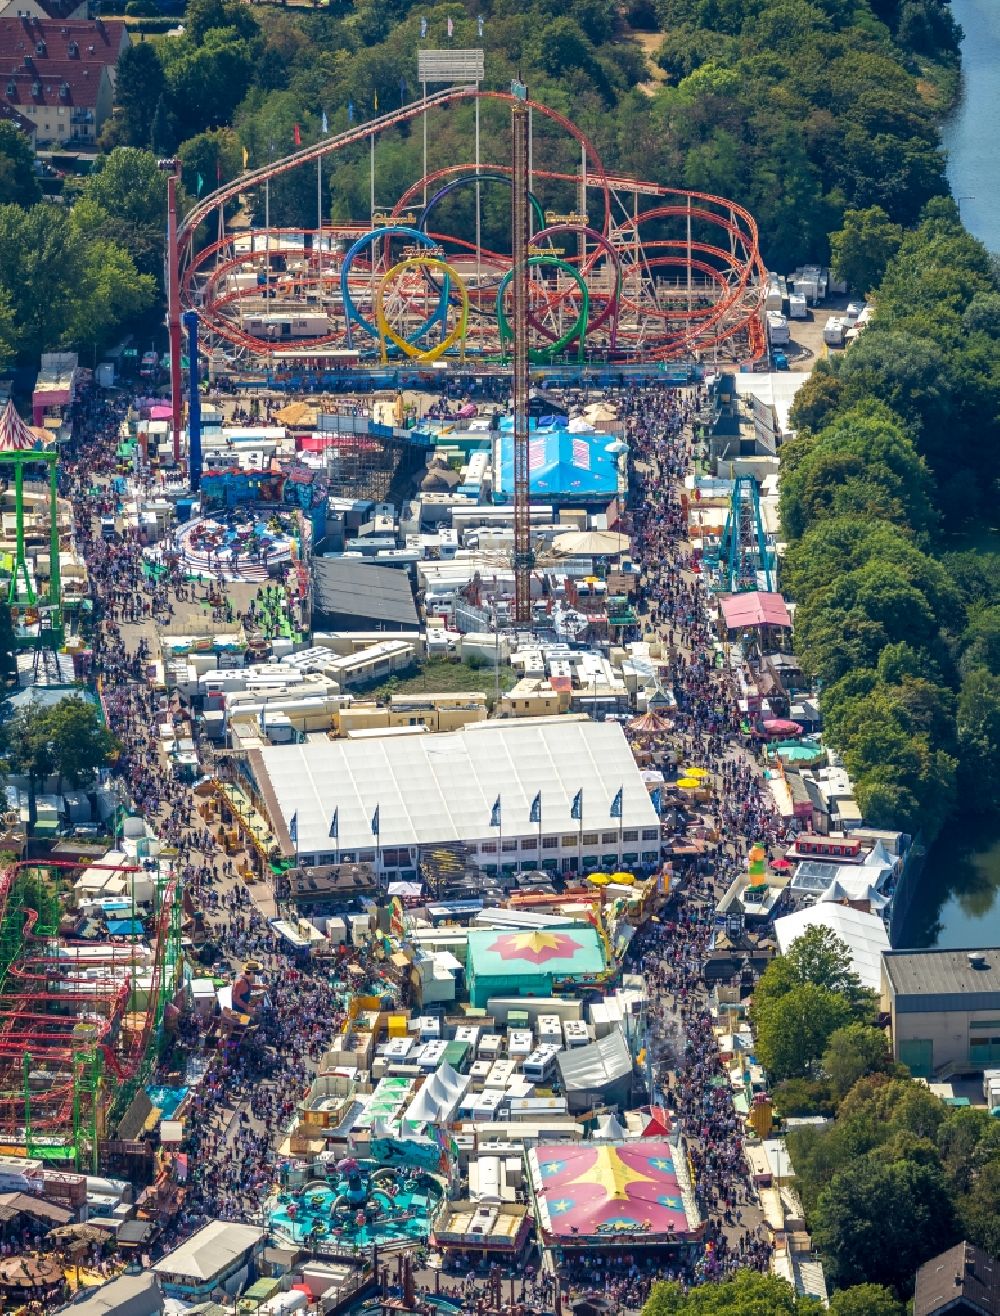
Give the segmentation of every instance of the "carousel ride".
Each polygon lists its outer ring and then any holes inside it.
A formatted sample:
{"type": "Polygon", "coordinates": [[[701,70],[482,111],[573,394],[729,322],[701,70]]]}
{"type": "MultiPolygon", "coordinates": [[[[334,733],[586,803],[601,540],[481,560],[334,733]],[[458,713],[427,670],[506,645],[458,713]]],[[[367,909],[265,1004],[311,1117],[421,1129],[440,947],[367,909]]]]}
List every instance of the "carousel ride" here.
{"type": "MultiPolygon", "coordinates": [[[[425,127],[457,107],[474,105],[476,114],[506,134],[513,96],[462,85],[445,89],[242,175],[199,201],[180,224],[176,247],[180,306],[197,311],[208,348],[223,346],[234,361],[338,366],[407,361],[416,364],[474,362],[477,367],[508,362],[512,346],[513,264],[509,251],[489,249],[480,239],[483,198],[513,184],[509,163],[456,163],[424,173],[388,207],[373,212],[365,222],[308,229],[256,228],[227,232],[222,209],[242,196],[257,200],[273,179],[373,139],[373,177],[378,141],[423,118],[425,127]],[[470,188],[474,194],[474,225],[467,214],[470,188]],[[219,235],[200,246],[206,232],[219,235]]],[[[538,102],[529,102],[534,131],[527,183],[531,224],[528,262],[530,360],[537,365],[559,362],[628,364],[702,360],[753,362],[766,350],[761,316],[766,283],[755,220],[742,206],[719,196],[614,175],[591,142],[567,117],[538,102]]]]}
{"type": "Polygon", "coordinates": [[[427,1172],[403,1166],[385,1166],[347,1156],[329,1167],[326,1178],[317,1178],[298,1185],[287,1184],[279,1190],[270,1210],[270,1228],[296,1242],[325,1242],[345,1247],[425,1240],[443,1195],[439,1182],[427,1172]]]}

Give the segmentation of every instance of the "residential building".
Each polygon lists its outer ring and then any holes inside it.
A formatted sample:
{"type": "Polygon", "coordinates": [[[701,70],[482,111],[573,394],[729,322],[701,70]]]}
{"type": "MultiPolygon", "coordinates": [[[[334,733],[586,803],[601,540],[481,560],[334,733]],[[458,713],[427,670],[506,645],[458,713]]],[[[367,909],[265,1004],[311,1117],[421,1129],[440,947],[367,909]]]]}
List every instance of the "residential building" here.
{"type": "Polygon", "coordinates": [[[914,1316],[973,1316],[1000,1316],[1000,1264],[984,1251],[965,1241],[929,1260],[917,1272],[912,1311],[914,1316]]]}
{"type": "Polygon", "coordinates": [[[17,68],[0,71],[0,97],[20,114],[35,125],[37,145],[62,145],[72,141],[95,141],[113,106],[113,91],[110,73],[106,65],[75,60],[60,61],[36,60],[34,56],[27,56],[17,68]]]}

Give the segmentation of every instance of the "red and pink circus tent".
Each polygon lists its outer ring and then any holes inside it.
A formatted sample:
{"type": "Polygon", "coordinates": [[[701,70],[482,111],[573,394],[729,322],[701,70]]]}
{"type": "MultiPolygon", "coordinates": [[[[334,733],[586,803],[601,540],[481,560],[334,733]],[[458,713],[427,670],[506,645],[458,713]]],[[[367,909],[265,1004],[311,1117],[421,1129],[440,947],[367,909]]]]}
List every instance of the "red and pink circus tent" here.
{"type": "Polygon", "coordinates": [[[542,1145],[530,1152],[531,1174],[539,1216],[546,1240],[563,1246],[620,1240],[621,1245],[687,1239],[697,1229],[699,1221],[681,1151],[665,1139],[644,1139],[616,1144],[542,1145]]]}

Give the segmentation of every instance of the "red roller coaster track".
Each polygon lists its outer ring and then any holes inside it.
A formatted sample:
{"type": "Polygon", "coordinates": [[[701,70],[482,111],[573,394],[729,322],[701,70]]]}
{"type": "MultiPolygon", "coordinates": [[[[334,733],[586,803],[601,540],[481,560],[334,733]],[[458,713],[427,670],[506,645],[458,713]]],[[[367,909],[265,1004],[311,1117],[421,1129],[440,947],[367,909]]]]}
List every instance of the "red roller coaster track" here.
{"type": "MultiPolygon", "coordinates": [[[[765,351],[762,312],[766,272],[760,256],[756,222],[745,208],[722,197],[608,173],[593,143],[565,116],[535,101],[529,108],[569,136],[582,151],[583,176],[554,168],[533,167],[532,185],[578,186],[597,199],[597,214],[580,223],[553,223],[532,241],[549,244],[554,236],[576,238],[578,250],[566,258],[587,280],[594,309],[587,329],[589,352],[605,360],[656,361],[722,355],[750,363],[765,351]],[[640,211],[639,198],[655,204],[640,211]]],[[[227,203],[275,178],[449,105],[477,100],[507,106],[514,100],[508,93],[456,86],[428,96],[243,174],[200,200],[179,225],[180,304],[198,310],[209,340],[224,340],[256,357],[274,358],[276,342],[241,324],[241,314],[259,294],[255,286],[242,287],[232,276],[259,264],[261,230],[255,230],[257,250],[239,248],[239,236],[230,234],[196,249],[198,230],[227,203]]],[[[278,280],[274,292],[283,299],[257,308],[257,316],[303,311],[307,295],[326,306],[327,331],[281,342],[299,353],[345,346],[348,338],[344,307],[336,305],[341,270],[317,255],[316,230],[270,230],[285,259],[299,262],[306,268],[278,280]]],[[[495,352],[499,344],[484,325],[493,312],[490,300],[511,259],[435,227],[427,232],[432,241],[475,260],[479,279],[469,292],[483,356],[495,352]]],[[[576,284],[546,281],[546,271],[535,271],[532,280],[530,320],[540,347],[556,335],[544,325],[573,301],[576,284]]],[[[478,171],[510,176],[510,165],[464,164],[435,169],[412,184],[391,208],[386,224],[394,223],[434,186],[478,171]]],[[[364,297],[393,263],[388,236],[367,249],[375,254],[352,262],[349,286],[364,297]]],[[[399,315],[423,318],[429,275],[410,270],[395,289],[399,315]]],[[[352,242],[373,230],[371,224],[342,224],[323,229],[323,238],[352,242]]],[[[367,343],[375,359],[380,344],[367,343]]]]}
{"type": "MultiPolygon", "coordinates": [[[[0,985],[0,1137],[15,1138],[25,1116],[21,1069],[26,1055],[31,1057],[32,1069],[46,1075],[45,1087],[32,1101],[31,1128],[49,1134],[68,1133],[82,1053],[100,1051],[105,1068],[122,1084],[138,1076],[151,1041],[163,979],[170,921],[176,893],[176,879],[171,879],[163,891],[154,931],[152,958],[141,966],[151,976],[140,1028],[129,1028],[126,1011],[133,993],[134,953],[129,946],[108,945],[98,954],[75,960],[72,947],[36,932],[38,913],[26,908],[20,948],[0,985]]],[[[43,868],[78,869],[84,866],[122,873],[142,871],[135,866],[93,865],[47,859],[44,864],[25,862],[12,865],[0,874],[0,926],[8,916],[11,893],[19,871],[43,868]]]]}

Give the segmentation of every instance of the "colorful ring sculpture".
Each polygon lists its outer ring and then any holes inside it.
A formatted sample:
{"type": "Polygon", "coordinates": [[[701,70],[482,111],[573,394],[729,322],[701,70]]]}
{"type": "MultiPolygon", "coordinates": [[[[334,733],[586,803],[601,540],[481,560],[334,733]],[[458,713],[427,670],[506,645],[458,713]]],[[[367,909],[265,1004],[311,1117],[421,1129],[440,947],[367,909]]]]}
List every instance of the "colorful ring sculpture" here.
{"type": "MultiPolygon", "coordinates": [[[[344,255],[340,278],[341,293],[346,321],[348,346],[352,345],[352,323],[356,323],[373,338],[380,338],[380,331],[376,325],[367,320],[357,308],[350,291],[350,275],[353,262],[359,253],[379,240],[399,236],[407,237],[430,248],[437,249],[438,243],[426,234],[416,229],[401,225],[388,225],[363,234],[344,255]]],[[[450,297],[450,284],[445,280],[439,290],[438,309],[411,333],[407,341],[412,344],[419,340],[435,323],[444,322],[450,297]]]]}
{"type": "MultiPolygon", "coordinates": [[[[528,267],[554,267],[570,275],[576,282],[581,294],[581,308],[576,320],[570,330],[554,340],[547,348],[530,352],[528,357],[532,362],[546,364],[574,340],[578,339],[578,358],[582,363],[589,317],[589,291],[585,280],[577,268],[556,256],[536,255],[528,258],[528,267]]],[[[497,290],[496,311],[502,350],[512,339],[513,335],[503,304],[504,294],[515,272],[513,267],[503,275],[497,290]]]]}
{"type": "Polygon", "coordinates": [[[383,363],[388,360],[388,343],[392,343],[410,358],[423,362],[434,362],[458,342],[463,352],[469,307],[469,296],[464,282],[453,268],[444,261],[432,256],[416,255],[402,260],[385,272],[378,285],[375,297],[375,313],[383,363]],[[433,348],[421,349],[410,340],[397,333],[389,324],[385,314],[384,298],[387,287],[393,279],[407,270],[415,268],[440,270],[445,276],[441,286],[446,306],[451,283],[458,289],[461,299],[460,313],[453,328],[433,348]]]}

